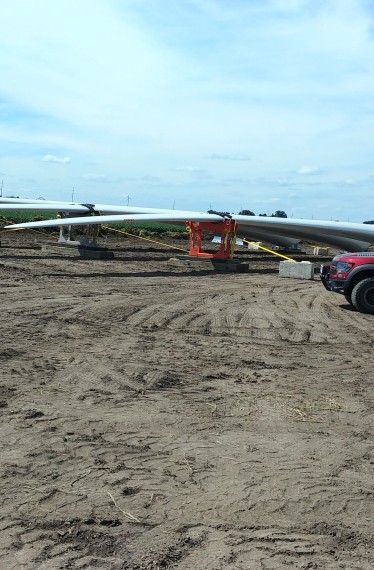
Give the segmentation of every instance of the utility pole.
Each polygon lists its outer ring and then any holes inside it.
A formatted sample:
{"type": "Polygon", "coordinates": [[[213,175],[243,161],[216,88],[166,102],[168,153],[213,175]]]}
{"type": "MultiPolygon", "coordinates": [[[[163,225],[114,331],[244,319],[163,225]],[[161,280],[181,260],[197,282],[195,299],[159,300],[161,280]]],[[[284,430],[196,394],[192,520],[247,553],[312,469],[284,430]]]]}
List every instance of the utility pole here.
{"type": "Polygon", "coordinates": [[[74,193],[75,189],[73,185],[72,192],[72,196],[71,199],[73,203],[74,200],[74,193]]]}
{"type": "Polygon", "coordinates": [[[3,181],[2,179],[0,193],[0,197],[4,196],[3,195],[3,181]]]}
{"type": "Polygon", "coordinates": [[[130,198],[129,194],[128,196],[127,194],[127,206],[129,206],[130,198]]]}

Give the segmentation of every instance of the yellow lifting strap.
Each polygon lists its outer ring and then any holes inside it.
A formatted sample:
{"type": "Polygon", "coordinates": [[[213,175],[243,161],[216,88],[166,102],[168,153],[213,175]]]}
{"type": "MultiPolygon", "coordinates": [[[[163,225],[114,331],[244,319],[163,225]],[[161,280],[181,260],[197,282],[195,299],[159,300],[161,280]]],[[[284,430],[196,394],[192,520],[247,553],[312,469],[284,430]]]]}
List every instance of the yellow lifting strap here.
{"type": "Polygon", "coordinates": [[[151,242],[165,247],[174,249],[188,253],[188,250],[187,250],[161,242],[142,236],[138,236],[129,232],[123,231],[125,230],[120,230],[106,226],[101,226],[102,228],[110,231],[119,233],[133,237],[143,240],[151,242]]]}
{"type": "MultiPolygon", "coordinates": [[[[295,262],[297,261],[293,259],[284,255],[267,248],[256,244],[259,249],[266,251],[273,254],[274,255],[285,259],[289,261],[295,262]]],[[[250,244],[254,244],[254,242],[249,241],[243,238],[243,242],[250,244]]]]}

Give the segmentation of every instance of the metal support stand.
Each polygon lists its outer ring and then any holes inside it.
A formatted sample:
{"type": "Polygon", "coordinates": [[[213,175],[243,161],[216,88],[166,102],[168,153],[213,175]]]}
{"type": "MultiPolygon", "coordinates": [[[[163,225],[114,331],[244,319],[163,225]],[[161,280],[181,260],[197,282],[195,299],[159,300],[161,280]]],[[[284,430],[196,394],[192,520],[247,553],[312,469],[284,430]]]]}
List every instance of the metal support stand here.
{"type": "MultiPolygon", "coordinates": [[[[90,225],[84,226],[84,216],[82,216],[82,225],[85,229],[84,230],[83,237],[80,239],[76,239],[76,235],[74,230],[76,226],[66,225],[60,226],[60,230],[58,242],[59,244],[69,246],[78,246],[86,248],[97,248],[97,244],[96,242],[99,232],[99,225],[90,225]]],[[[57,217],[62,219],[70,217],[70,214],[67,212],[60,212],[57,217]]]]}
{"type": "Polygon", "coordinates": [[[232,257],[236,243],[236,236],[238,225],[236,221],[231,219],[226,219],[221,222],[216,223],[208,222],[200,222],[190,221],[186,222],[187,231],[189,232],[190,244],[189,256],[211,259],[220,259],[224,260],[232,257]],[[202,231],[213,231],[215,234],[220,233],[220,243],[218,251],[215,253],[207,253],[202,250],[202,231]]]}

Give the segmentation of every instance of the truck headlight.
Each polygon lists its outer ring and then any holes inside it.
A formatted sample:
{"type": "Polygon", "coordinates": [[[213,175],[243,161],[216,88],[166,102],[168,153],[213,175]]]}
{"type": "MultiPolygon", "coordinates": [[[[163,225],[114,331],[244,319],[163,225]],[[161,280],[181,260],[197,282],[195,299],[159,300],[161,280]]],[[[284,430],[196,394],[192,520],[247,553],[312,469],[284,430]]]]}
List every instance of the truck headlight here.
{"type": "Polygon", "coordinates": [[[353,263],[343,262],[344,261],[340,262],[338,261],[336,265],[336,272],[340,272],[345,273],[349,271],[353,266],[354,265],[353,263]]]}

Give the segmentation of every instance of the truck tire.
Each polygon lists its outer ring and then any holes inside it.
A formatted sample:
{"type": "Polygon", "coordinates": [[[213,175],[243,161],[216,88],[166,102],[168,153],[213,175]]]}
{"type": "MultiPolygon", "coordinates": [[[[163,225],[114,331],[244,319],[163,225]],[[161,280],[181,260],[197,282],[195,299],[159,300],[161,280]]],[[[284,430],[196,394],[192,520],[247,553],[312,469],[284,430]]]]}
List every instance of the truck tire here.
{"type": "Polygon", "coordinates": [[[345,293],[344,296],[347,302],[352,306],[353,302],[352,304],[352,298],[350,293],[345,293]]]}
{"type": "Polygon", "coordinates": [[[353,288],[351,297],[354,308],[359,311],[363,313],[374,314],[374,278],[370,277],[358,282],[353,288]]]}

